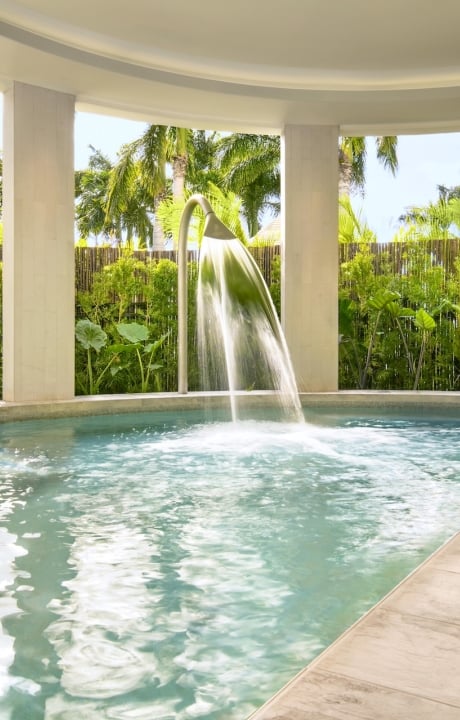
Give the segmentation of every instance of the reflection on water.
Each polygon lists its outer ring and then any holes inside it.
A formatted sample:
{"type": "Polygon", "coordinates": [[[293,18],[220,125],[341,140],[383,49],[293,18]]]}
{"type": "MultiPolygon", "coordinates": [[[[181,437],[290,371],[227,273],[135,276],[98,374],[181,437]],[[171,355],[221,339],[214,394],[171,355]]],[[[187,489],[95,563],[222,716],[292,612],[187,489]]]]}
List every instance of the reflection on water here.
{"type": "Polygon", "coordinates": [[[341,419],[339,426],[258,422],[168,425],[164,420],[145,417],[15,424],[0,429],[0,720],[163,719],[241,720],[256,708],[457,528],[460,500],[460,424],[443,421],[431,428],[424,422],[341,419]]]}
{"type": "MultiPolygon", "coordinates": [[[[3,640],[12,643],[12,653],[6,660],[4,667],[8,669],[0,700],[0,716],[14,720],[45,717],[46,698],[59,690],[61,673],[57,656],[46,637],[46,629],[55,617],[47,606],[62,590],[62,581],[70,575],[67,563],[68,547],[71,542],[65,527],[54,511],[49,509],[46,494],[42,495],[40,482],[36,482],[32,472],[4,483],[0,492],[9,496],[9,509],[3,520],[8,531],[9,543],[14,542],[4,567],[8,568],[1,595],[4,610],[2,614],[3,640]]],[[[44,484],[53,487],[54,483],[49,479],[44,484]]]]}

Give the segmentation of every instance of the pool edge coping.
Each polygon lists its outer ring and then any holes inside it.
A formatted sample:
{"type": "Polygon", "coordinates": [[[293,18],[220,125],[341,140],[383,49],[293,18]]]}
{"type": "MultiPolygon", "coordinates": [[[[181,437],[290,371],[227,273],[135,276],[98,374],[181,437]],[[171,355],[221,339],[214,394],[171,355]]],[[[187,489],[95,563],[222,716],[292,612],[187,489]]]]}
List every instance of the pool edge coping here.
{"type": "MultiPolygon", "coordinates": [[[[420,574],[451,546],[460,541],[460,529],[448,538],[415,568],[399,582],[378,601],[364,613],[331,643],[280,688],[258,708],[248,716],[246,720],[271,720],[269,717],[265,718],[264,713],[277,703],[280,698],[285,697],[301,679],[316,669],[341,645],[357,632],[360,628],[364,624],[383,607],[387,605],[393,596],[420,574]]],[[[272,720],[285,720],[285,715],[278,715],[272,720]]]]}
{"type": "MultiPolygon", "coordinates": [[[[207,407],[220,408],[228,407],[229,399],[229,392],[191,392],[187,394],[172,393],[78,396],[72,399],[60,400],[17,402],[0,401],[0,423],[21,420],[26,420],[139,412],[152,412],[170,410],[202,409],[207,407]]],[[[404,408],[460,408],[460,392],[449,391],[347,391],[311,392],[298,393],[303,407],[329,407],[404,408]]],[[[269,391],[236,392],[237,397],[247,406],[258,407],[268,407],[273,404],[274,393],[269,391]]]]}

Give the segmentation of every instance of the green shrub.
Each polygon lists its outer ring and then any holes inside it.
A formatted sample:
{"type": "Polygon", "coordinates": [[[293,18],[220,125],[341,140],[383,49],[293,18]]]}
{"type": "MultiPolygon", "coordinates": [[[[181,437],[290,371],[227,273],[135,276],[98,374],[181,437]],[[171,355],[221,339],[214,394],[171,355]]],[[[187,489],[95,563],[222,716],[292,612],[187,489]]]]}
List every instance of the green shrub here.
{"type": "MultiPolygon", "coordinates": [[[[365,387],[378,389],[460,390],[460,257],[455,261],[452,270],[446,271],[441,262],[434,263],[429,244],[418,242],[405,245],[401,253],[402,270],[395,273],[388,253],[375,255],[367,244],[363,244],[354,257],[341,264],[339,276],[339,388],[346,389],[365,387]]],[[[106,339],[97,350],[92,346],[86,347],[79,340],[76,344],[76,394],[92,392],[111,393],[137,392],[143,389],[172,392],[177,390],[177,264],[169,260],[148,260],[144,262],[127,253],[95,275],[91,291],[77,293],[76,320],[85,320],[99,327],[106,339]],[[132,349],[113,350],[119,344],[130,345],[129,341],[121,336],[117,326],[132,323],[145,327],[146,339],[131,343],[132,349]]],[[[199,389],[199,372],[196,347],[196,263],[189,263],[188,327],[189,349],[189,388],[199,389]]],[[[280,255],[272,259],[270,291],[278,314],[281,309],[280,284],[280,255]]],[[[0,383],[2,375],[2,325],[0,321],[0,383]]],[[[2,266],[0,262],[0,318],[2,309],[2,266]]]]}
{"type": "MultiPolygon", "coordinates": [[[[100,327],[107,337],[106,343],[96,352],[92,353],[92,373],[98,378],[102,375],[95,391],[102,393],[143,392],[148,385],[149,391],[176,391],[178,370],[177,359],[177,264],[167,259],[143,262],[135,259],[132,255],[126,254],[94,275],[92,290],[77,293],[77,318],[87,320],[100,327]],[[146,328],[147,335],[145,345],[155,345],[154,372],[149,374],[148,368],[139,363],[139,356],[134,363],[127,350],[120,351],[119,356],[112,360],[113,348],[120,344],[120,325],[134,322],[146,328]],[[149,377],[147,382],[143,375],[144,371],[149,377]],[[110,370],[104,370],[110,362],[110,370]]],[[[195,316],[196,265],[191,263],[189,267],[189,389],[198,388],[198,366],[196,357],[195,316]]],[[[76,350],[76,393],[89,392],[88,369],[88,349],[77,343],[76,350]]],[[[138,348],[142,355],[145,351],[138,348]]]]}
{"type": "Polygon", "coordinates": [[[367,387],[377,389],[412,389],[439,390],[458,389],[460,370],[460,340],[458,327],[460,283],[460,261],[456,261],[454,273],[448,273],[440,264],[434,264],[427,245],[419,242],[406,245],[402,258],[403,264],[401,273],[394,273],[386,257],[382,257],[378,273],[375,256],[364,246],[353,259],[342,264],[340,271],[339,294],[339,329],[341,338],[339,372],[339,387],[343,389],[367,387]],[[389,302],[383,307],[372,300],[386,298],[389,302]],[[388,293],[396,293],[393,301],[388,293]]]}

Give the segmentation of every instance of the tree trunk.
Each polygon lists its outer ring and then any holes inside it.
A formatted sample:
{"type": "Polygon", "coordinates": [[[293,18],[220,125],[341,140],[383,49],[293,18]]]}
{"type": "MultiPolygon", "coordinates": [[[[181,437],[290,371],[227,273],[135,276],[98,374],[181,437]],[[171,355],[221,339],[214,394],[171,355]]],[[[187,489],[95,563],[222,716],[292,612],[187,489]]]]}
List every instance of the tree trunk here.
{"type": "Polygon", "coordinates": [[[165,249],[166,241],[162,227],[156,216],[156,210],[158,206],[164,197],[164,194],[160,194],[155,197],[153,205],[155,217],[153,226],[152,247],[153,251],[165,249]]]}
{"type": "Polygon", "coordinates": [[[353,172],[351,159],[341,150],[339,150],[339,198],[345,196],[349,197],[350,195],[352,183],[353,172]]]}
{"type": "Polygon", "coordinates": [[[179,156],[175,156],[172,161],[172,188],[173,200],[183,200],[185,196],[185,179],[188,161],[187,155],[181,155],[179,156]]]}

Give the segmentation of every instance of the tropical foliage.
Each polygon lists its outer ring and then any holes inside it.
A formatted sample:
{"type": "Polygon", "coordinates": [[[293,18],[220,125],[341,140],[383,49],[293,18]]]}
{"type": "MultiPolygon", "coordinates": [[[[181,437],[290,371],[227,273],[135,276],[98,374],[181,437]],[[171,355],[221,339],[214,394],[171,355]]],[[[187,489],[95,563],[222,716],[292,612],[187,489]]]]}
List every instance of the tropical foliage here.
{"type": "MultiPolygon", "coordinates": [[[[175,340],[177,333],[177,266],[170,260],[138,262],[128,250],[135,244],[152,248],[177,243],[179,220],[185,202],[192,192],[206,193],[219,216],[243,242],[255,235],[267,214],[280,212],[279,137],[236,133],[225,135],[150,124],[140,138],[122,147],[115,164],[93,147],[88,168],[75,174],[76,223],[82,239],[93,237],[112,244],[121,243],[128,249],[125,255],[96,275],[91,292],[77,294],[77,391],[82,393],[164,390],[176,389],[177,362],[175,340]]],[[[377,240],[365,221],[353,210],[349,193],[364,190],[367,139],[342,137],[338,149],[342,194],[339,207],[339,242],[349,246],[359,244],[359,249],[341,266],[339,290],[340,341],[340,387],[457,389],[460,382],[460,260],[449,270],[435,264],[424,241],[460,236],[460,188],[439,187],[439,199],[425,207],[412,207],[400,218],[401,226],[396,240],[404,241],[404,270],[394,273],[389,260],[380,254],[378,263],[369,245],[377,240]]],[[[375,138],[377,156],[393,174],[397,169],[397,137],[375,138]]],[[[196,268],[191,264],[189,286],[190,358],[194,358],[194,293],[196,268]]],[[[277,308],[280,312],[280,256],[273,260],[270,289],[277,308]]],[[[190,387],[197,386],[197,368],[192,359],[190,387]]],[[[203,219],[196,210],[196,238],[198,243],[203,219]]]]}
{"type": "Polygon", "coordinates": [[[76,207],[77,227],[82,238],[101,237],[112,244],[135,245],[163,249],[165,242],[162,225],[157,220],[157,210],[162,201],[168,198],[177,203],[181,204],[188,193],[207,191],[208,183],[221,177],[213,167],[215,152],[216,134],[168,126],[148,125],[140,138],[121,147],[114,165],[94,147],[87,169],[76,174],[76,207]]]}
{"type": "Polygon", "coordinates": [[[442,186],[438,186],[439,195],[438,200],[423,207],[412,206],[399,218],[401,225],[397,240],[415,240],[446,239],[460,236],[460,187],[449,188],[442,186]]]}
{"type": "MultiPolygon", "coordinates": [[[[341,137],[339,144],[339,162],[340,168],[339,197],[348,196],[353,192],[364,193],[368,140],[364,137],[341,137]]],[[[398,168],[397,151],[398,138],[394,136],[376,136],[375,141],[376,157],[394,176],[398,168]]]]}
{"type": "Polygon", "coordinates": [[[280,208],[280,139],[276,136],[235,133],[222,137],[218,143],[215,161],[216,166],[220,168],[224,191],[231,191],[240,197],[242,201],[242,212],[246,222],[249,236],[254,237],[261,226],[262,221],[267,212],[278,215],[280,208]]]}
{"type": "MultiPolygon", "coordinates": [[[[339,388],[460,390],[460,256],[455,259],[448,253],[449,241],[445,241],[446,254],[434,260],[433,242],[405,243],[400,250],[400,267],[395,270],[389,249],[377,255],[369,244],[349,245],[349,257],[340,267],[339,290],[339,315],[340,343],[339,388]]],[[[177,265],[170,260],[141,262],[128,253],[95,275],[91,291],[79,292],[77,296],[76,390],[77,394],[155,391],[173,391],[177,389],[177,265]]],[[[189,267],[189,331],[190,389],[198,388],[198,372],[195,343],[195,303],[196,267],[192,262],[189,267]]],[[[276,308],[280,311],[280,256],[275,254],[271,271],[270,289],[276,308]]]]}
{"type": "MultiPolygon", "coordinates": [[[[343,254],[350,256],[341,264],[339,281],[340,383],[341,389],[400,389],[451,390],[460,389],[460,257],[452,259],[447,240],[444,246],[430,242],[416,242],[388,245],[385,251],[377,253],[369,243],[343,245],[343,254]]],[[[91,385],[99,392],[177,390],[177,266],[170,260],[142,262],[127,253],[95,276],[92,291],[78,294],[78,317],[92,323],[89,347],[77,342],[77,392],[90,392],[91,385]]],[[[189,330],[190,388],[198,389],[198,372],[195,342],[195,304],[196,268],[192,262],[189,266],[189,330]]],[[[280,255],[274,254],[271,271],[270,289],[276,308],[280,311],[280,255]]]]}
{"type": "MultiPolygon", "coordinates": [[[[177,265],[170,260],[141,262],[127,252],[118,260],[95,274],[91,291],[77,292],[76,361],[76,393],[85,394],[94,392],[111,393],[160,391],[175,391],[177,384],[177,358],[176,349],[177,327],[177,265]]],[[[193,358],[195,305],[194,298],[196,269],[191,265],[189,283],[190,354],[193,358]]],[[[198,370],[191,361],[191,388],[196,380],[198,370]]]]}
{"type": "Polygon", "coordinates": [[[379,255],[379,262],[368,246],[363,244],[355,255],[341,266],[339,294],[340,359],[339,374],[341,388],[459,390],[460,373],[460,258],[456,259],[451,269],[447,270],[442,263],[434,263],[430,243],[412,242],[404,245],[402,271],[394,273],[388,252],[379,255]]]}
{"type": "MultiPolygon", "coordinates": [[[[225,194],[232,194],[240,199],[240,213],[248,237],[254,237],[268,217],[278,215],[280,210],[280,140],[278,136],[237,133],[222,134],[149,124],[140,138],[122,147],[114,164],[94,148],[87,170],[76,173],[76,203],[77,225],[82,238],[93,236],[111,243],[123,243],[129,247],[135,242],[140,247],[164,248],[168,238],[164,233],[161,206],[165,200],[179,208],[190,194],[199,192],[209,195],[215,187],[225,194]]],[[[345,196],[364,187],[365,169],[368,141],[364,138],[341,138],[338,149],[341,184],[341,194],[345,196]]],[[[397,137],[376,138],[377,157],[394,173],[397,168],[397,137]]]]}
{"type": "MultiPolygon", "coordinates": [[[[208,182],[206,196],[218,218],[231,230],[233,234],[245,244],[248,240],[242,221],[242,201],[239,196],[231,192],[224,193],[219,187],[212,182],[208,182]]],[[[173,247],[177,247],[181,217],[189,192],[183,200],[165,199],[159,206],[157,210],[157,218],[161,225],[165,236],[171,239],[173,247]]],[[[205,217],[201,209],[198,205],[191,219],[188,235],[188,242],[190,246],[199,246],[203,234],[205,217]]]]}
{"type": "Polygon", "coordinates": [[[121,237],[122,219],[108,220],[106,212],[108,185],[112,166],[108,158],[98,150],[92,147],[92,151],[87,169],[75,172],[76,221],[77,228],[81,238],[86,240],[91,236],[97,239],[101,237],[106,240],[110,240],[114,237],[121,237]]]}
{"type": "Polygon", "coordinates": [[[339,217],[338,221],[339,243],[373,242],[377,242],[377,238],[375,234],[361,217],[359,213],[357,214],[353,208],[349,196],[344,195],[339,198],[339,217]]]}
{"type": "MultiPolygon", "coordinates": [[[[280,197],[280,137],[274,136],[234,133],[222,138],[218,144],[216,160],[223,172],[224,189],[233,191],[242,198],[243,211],[251,238],[256,235],[263,217],[270,211],[275,215],[279,213],[280,197]]],[[[365,137],[341,137],[338,152],[340,175],[339,192],[340,198],[349,197],[352,192],[358,191],[362,192],[365,184],[365,171],[368,143],[365,137]]],[[[397,154],[397,137],[379,137],[375,139],[377,157],[394,175],[398,167],[397,154]]]]}

